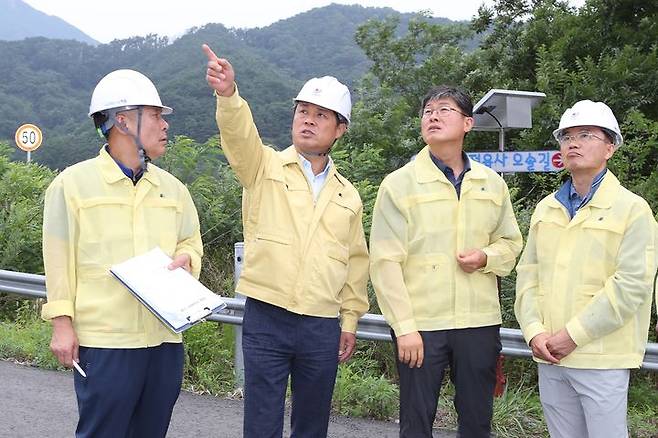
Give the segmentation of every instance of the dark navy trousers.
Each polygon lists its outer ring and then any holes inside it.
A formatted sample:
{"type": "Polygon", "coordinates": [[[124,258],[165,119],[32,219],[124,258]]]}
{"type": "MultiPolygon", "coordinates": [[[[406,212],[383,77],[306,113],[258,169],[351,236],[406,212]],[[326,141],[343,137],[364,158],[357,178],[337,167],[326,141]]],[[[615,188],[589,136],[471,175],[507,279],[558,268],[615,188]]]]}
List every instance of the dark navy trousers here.
{"type": "Polygon", "coordinates": [[[80,347],[79,354],[81,366],[87,375],[86,379],[74,370],[74,384],[78,403],[79,419],[76,431],[76,438],[120,438],[165,437],[169,424],[173,408],[179,394],[182,382],[184,356],[183,345],[179,343],[165,343],[156,347],[129,349],[116,349],[80,347]]]}
{"type": "Polygon", "coordinates": [[[497,359],[501,350],[499,325],[483,327],[419,332],[423,340],[424,352],[424,360],[421,368],[412,368],[398,361],[396,336],[392,333],[395,346],[395,355],[400,381],[400,438],[431,438],[433,424],[442,383],[446,368],[450,368],[450,378],[455,387],[454,405],[458,416],[459,437],[464,438],[489,438],[493,411],[493,398],[495,386],[495,374],[497,359]]]}
{"type": "Polygon", "coordinates": [[[337,370],[339,341],[341,331],[338,318],[328,318],[300,315],[248,297],[245,304],[242,345],[245,364],[244,410],[244,438],[281,438],[283,433],[283,421],[286,392],[289,376],[292,396],[291,429],[291,438],[326,438],[333,391],[337,370]]]}

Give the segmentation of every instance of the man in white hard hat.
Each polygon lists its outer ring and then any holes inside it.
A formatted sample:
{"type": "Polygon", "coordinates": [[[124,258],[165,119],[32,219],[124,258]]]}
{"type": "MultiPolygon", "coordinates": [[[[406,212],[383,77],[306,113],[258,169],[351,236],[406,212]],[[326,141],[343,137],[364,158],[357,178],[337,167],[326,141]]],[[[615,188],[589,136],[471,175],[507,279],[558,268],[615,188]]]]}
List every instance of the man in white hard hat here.
{"type": "Polygon", "coordinates": [[[71,166],[57,176],[46,191],[43,231],[43,249],[48,303],[43,306],[42,317],[53,322],[51,349],[61,364],[70,368],[75,362],[82,371],[73,373],[79,412],[76,437],[164,437],[181,387],[184,358],[181,335],[172,332],[132,296],[128,290],[110,274],[108,267],[158,247],[173,258],[170,269],[182,267],[199,278],[202,249],[197,212],[187,188],[173,176],[148,161],[163,156],[166,147],[168,124],[162,116],[173,111],[163,104],[153,83],[141,73],[131,70],[116,70],[100,80],[92,95],[89,114],[107,141],[95,158],[71,166]]]}
{"type": "Polygon", "coordinates": [[[295,99],[291,134],[293,145],[280,152],[264,145],[259,136],[247,102],[239,96],[233,68],[227,60],[219,58],[204,44],[203,49],[208,59],[206,80],[217,96],[217,121],[220,132],[222,149],[243,187],[243,219],[245,250],[245,261],[236,290],[246,296],[242,345],[245,361],[244,438],[282,437],[286,390],[289,376],[292,395],[291,429],[293,437],[326,437],[333,390],[338,363],[347,361],[354,352],[357,321],[368,309],[367,291],[368,256],[362,223],[362,205],[358,192],[336,169],[329,155],[332,144],[345,133],[350,120],[351,103],[349,89],[332,77],[313,78],[305,84],[295,99]]]}
{"type": "Polygon", "coordinates": [[[517,269],[515,315],[538,364],[540,397],[551,437],[558,437],[627,437],[627,394],[630,369],[641,366],[647,341],[652,295],[652,284],[656,268],[656,224],[652,211],[645,200],[625,189],[607,167],[607,163],[623,140],[616,118],[610,108],[602,102],[582,100],[566,110],[553,134],[559,144],[563,162],[571,176],[557,191],[540,201],[532,215],[527,243],[517,269]]]}
{"type": "Polygon", "coordinates": [[[500,332],[501,316],[496,276],[509,274],[522,247],[522,238],[513,211],[508,188],[504,180],[489,168],[469,159],[463,150],[464,137],[473,127],[472,103],[469,96],[457,87],[444,85],[431,88],[420,105],[421,133],[426,145],[410,163],[388,175],[380,186],[373,214],[370,238],[371,262],[370,272],[380,308],[393,330],[397,367],[400,378],[400,438],[431,438],[438,400],[447,367],[455,387],[454,405],[458,414],[459,436],[465,438],[490,437],[497,360],[501,349],[500,332]]]}

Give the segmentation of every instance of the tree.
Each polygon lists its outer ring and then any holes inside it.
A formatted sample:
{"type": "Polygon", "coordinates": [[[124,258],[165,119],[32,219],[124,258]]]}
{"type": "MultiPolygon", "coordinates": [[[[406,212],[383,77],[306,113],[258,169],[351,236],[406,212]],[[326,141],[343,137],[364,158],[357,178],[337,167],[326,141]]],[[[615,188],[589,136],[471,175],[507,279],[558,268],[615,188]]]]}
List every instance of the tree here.
{"type": "Polygon", "coordinates": [[[241,215],[241,195],[242,189],[229,166],[220,148],[217,135],[202,144],[183,136],[178,136],[168,145],[168,151],[157,164],[180,179],[189,189],[199,215],[204,251],[202,271],[202,280],[210,288],[217,291],[232,291],[233,263],[234,243],[242,240],[241,215]]]}
{"type": "MultiPolygon", "coordinates": [[[[449,83],[461,86],[476,100],[491,88],[505,88],[544,92],[547,96],[533,114],[533,129],[508,132],[506,150],[533,150],[558,148],[552,135],[564,110],[578,100],[587,98],[606,102],[612,107],[620,123],[625,142],[608,164],[627,187],[645,197],[657,212],[658,150],[656,112],[658,81],[657,45],[648,43],[647,38],[624,30],[635,24],[654,29],[646,20],[625,12],[605,0],[590,0],[581,9],[571,8],[564,2],[552,0],[499,0],[489,9],[483,8],[472,24],[473,30],[484,33],[482,47],[472,52],[464,51],[464,42],[470,35],[464,27],[436,25],[420,19],[410,22],[405,35],[395,34],[396,21],[392,19],[367,23],[358,30],[356,40],[373,63],[368,75],[362,80],[358,89],[359,100],[353,110],[353,121],[347,134],[335,149],[334,156],[338,165],[360,190],[364,203],[364,219],[368,225],[379,183],[385,175],[405,164],[423,145],[420,135],[418,111],[421,96],[433,85],[449,83]],[[615,28],[614,39],[600,38],[611,27],[615,28]]],[[[565,176],[564,172],[560,174],[521,174],[506,176],[521,228],[525,231],[532,211],[539,200],[557,188],[565,176]]],[[[503,282],[504,319],[509,326],[515,324],[512,312],[514,277],[503,282]]],[[[470,133],[466,139],[466,149],[491,150],[495,141],[488,133],[470,133]]],[[[640,10],[654,15],[654,8],[631,2],[640,10]]]]}
{"type": "MultiPolygon", "coordinates": [[[[658,150],[655,137],[655,121],[658,115],[658,47],[655,43],[658,37],[658,5],[632,0],[589,0],[579,9],[569,7],[566,2],[554,0],[498,0],[492,7],[482,7],[472,26],[477,32],[494,29],[484,40],[482,48],[477,55],[487,70],[494,72],[513,88],[542,91],[548,95],[534,115],[535,124],[534,129],[510,135],[511,147],[538,149],[554,144],[551,133],[555,129],[564,110],[578,100],[587,99],[605,102],[613,109],[627,143],[611,159],[610,166],[624,184],[647,198],[655,212],[658,204],[646,182],[657,179],[658,150]]],[[[522,193],[527,193],[538,183],[550,181],[550,176],[540,177],[527,175],[516,178],[522,193]]],[[[532,206],[543,195],[555,188],[555,183],[527,198],[526,206],[532,206]]]]}
{"type": "Polygon", "coordinates": [[[3,269],[35,273],[43,273],[43,267],[41,247],[42,236],[41,232],[43,213],[43,197],[45,190],[54,177],[54,173],[46,167],[34,163],[14,162],[9,161],[9,157],[13,150],[9,145],[0,142],[0,257],[3,269]]]}

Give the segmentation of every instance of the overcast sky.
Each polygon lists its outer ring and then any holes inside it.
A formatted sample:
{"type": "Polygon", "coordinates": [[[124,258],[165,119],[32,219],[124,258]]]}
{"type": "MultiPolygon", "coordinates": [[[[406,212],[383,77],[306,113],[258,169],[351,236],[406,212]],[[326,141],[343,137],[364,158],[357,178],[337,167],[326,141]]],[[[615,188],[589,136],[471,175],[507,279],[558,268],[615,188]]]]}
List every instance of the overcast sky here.
{"type": "Polygon", "coordinates": [[[357,4],[365,6],[390,7],[401,12],[416,12],[422,10],[430,10],[434,16],[448,18],[454,20],[467,20],[473,17],[482,3],[492,4],[492,0],[399,0],[395,1],[377,0],[344,1],[304,0],[272,0],[268,1],[244,0],[220,1],[204,0],[117,0],[99,2],[86,0],[23,0],[33,7],[45,13],[57,16],[78,28],[99,42],[104,43],[133,36],[142,36],[152,33],[174,37],[179,36],[191,27],[204,25],[208,23],[220,23],[228,27],[245,28],[262,27],[311,9],[328,5],[332,3],[357,4]]]}

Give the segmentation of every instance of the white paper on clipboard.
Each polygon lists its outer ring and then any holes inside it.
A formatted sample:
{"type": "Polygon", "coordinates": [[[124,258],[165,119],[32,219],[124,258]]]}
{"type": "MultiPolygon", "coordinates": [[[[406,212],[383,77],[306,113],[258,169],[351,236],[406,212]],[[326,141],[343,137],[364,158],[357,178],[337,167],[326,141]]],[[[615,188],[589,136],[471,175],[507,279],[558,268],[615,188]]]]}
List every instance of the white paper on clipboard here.
{"type": "Polygon", "coordinates": [[[109,271],[122,283],[126,286],[133,295],[174,332],[180,333],[211,314],[225,308],[226,304],[221,297],[208,289],[188,272],[181,268],[169,270],[168,265],[172,262],[171,258],[158,247],[146,253],[135,257],[123,262],[112,266],[109,271]]]}

